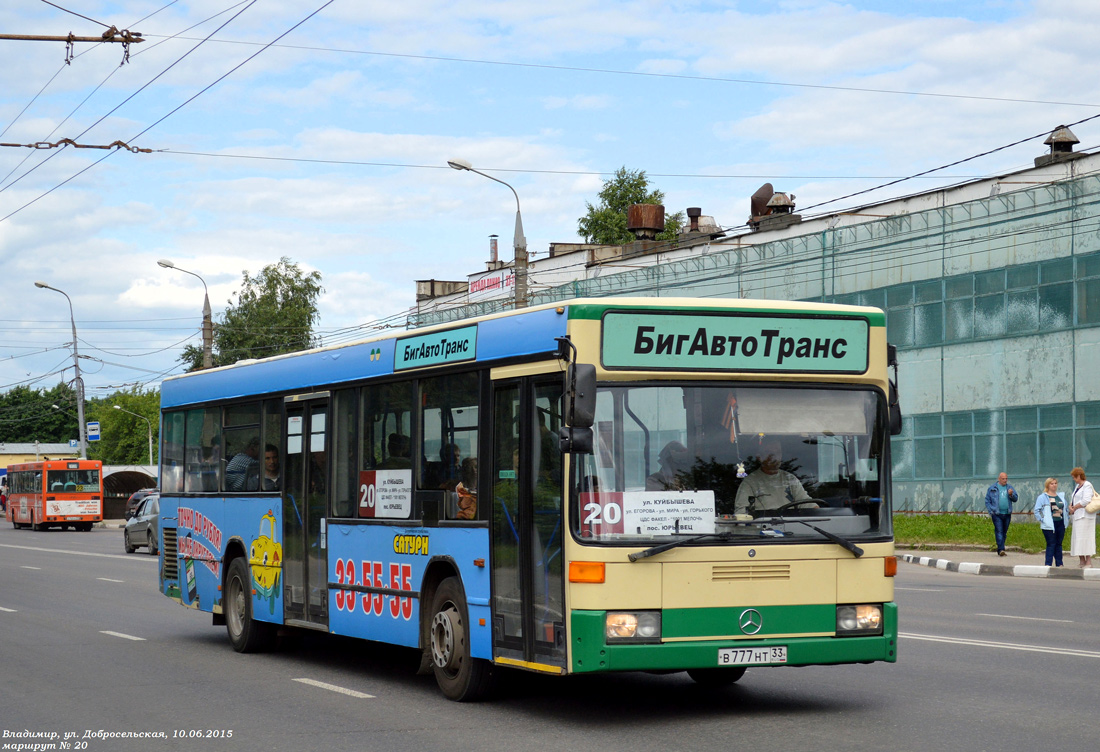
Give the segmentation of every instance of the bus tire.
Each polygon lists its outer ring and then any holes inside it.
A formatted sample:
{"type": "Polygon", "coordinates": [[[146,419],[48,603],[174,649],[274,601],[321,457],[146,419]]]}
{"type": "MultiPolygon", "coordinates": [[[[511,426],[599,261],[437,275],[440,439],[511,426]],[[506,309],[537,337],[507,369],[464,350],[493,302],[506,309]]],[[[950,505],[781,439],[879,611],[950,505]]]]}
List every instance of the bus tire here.
{"type": "Polygon", "coordinates": [[[726,686],[735,683],[742,678],[746,671],[746,667],[690,669],[686,671],[689,677],[698,684],[705,687],[714,688],[726,686]]]}
{"type": "Polygon", "coordinates": [[[240,653],[260,652],[269,647],[275,632],[273,625],[252,619],[251,578],[248,565],[242,556],[233,559],[228,568],[226,578],[224,608],[225,621],[228,635],[233,648],[240,653]]]}
{"type": "Polygon", "coordinates": [[[448,577],[441,582],[435,593],[430,611],[431,619],[428,630],[433,672],[439,687],[445,696],[452,700],[463,702],[475,701],[484,697],[490,689],[492,677],[492,665],[486,660],[473,658],[471,654],[468,624],[468,611],[460,581],[457,577],[448,577]]]}

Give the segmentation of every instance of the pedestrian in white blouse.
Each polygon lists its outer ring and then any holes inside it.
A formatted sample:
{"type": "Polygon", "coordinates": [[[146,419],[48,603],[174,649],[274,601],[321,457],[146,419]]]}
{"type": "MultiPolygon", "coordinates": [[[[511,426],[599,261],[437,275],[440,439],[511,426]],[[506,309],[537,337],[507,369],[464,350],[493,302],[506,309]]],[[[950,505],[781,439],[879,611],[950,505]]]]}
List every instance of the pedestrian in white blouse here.
{"type": "Polygon", "coordinates": [[[1070,554],[1079,556],[1079,566],[1083,568],[1091,566],[1091,557],[1096,553],[1095,532],[1096,514],[1087,512],[1086,506],[1092,499],[1095,492],[1091,483],[1087,481],[1084,470],[1079,466],[1072,470],[1071,474],[1076,484],[1070,503],[1069,510],[1072,515],[1072,533],[1070,554]]]}

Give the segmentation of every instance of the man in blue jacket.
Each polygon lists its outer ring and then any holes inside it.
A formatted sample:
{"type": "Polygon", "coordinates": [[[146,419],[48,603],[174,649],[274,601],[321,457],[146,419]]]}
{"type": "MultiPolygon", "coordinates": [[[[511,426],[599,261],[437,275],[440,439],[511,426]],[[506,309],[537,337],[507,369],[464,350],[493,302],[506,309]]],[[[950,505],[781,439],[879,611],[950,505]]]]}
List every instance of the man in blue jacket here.
{"type": "Polygon", "coordinates": [[[1011,519],[1012,505],[1018,501],[1018,495],[1014,488],[1008,484],[1006,472],[1001,472],[996,483],[990,486],[985,497],[985,505],[992,519],[995,535],[998,556],[1005,556],[1005,542],[1011,519]]]}

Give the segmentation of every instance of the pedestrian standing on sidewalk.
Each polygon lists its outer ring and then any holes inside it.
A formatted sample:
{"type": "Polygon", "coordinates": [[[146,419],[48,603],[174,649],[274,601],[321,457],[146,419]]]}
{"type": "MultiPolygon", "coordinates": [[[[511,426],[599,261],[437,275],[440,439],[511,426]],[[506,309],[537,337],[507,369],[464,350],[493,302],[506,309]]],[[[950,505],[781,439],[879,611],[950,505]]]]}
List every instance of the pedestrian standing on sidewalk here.
{"type": "Polygon", "coordinates": [[[1018,495],[1014,488],[1008,484],[1007,473],[1001,472],[996,483],[990,486],[985,497],[985,504],[993,523],[998,556],[1005,556],[1005,543],[1011,519],[1012,505],[1018,501],[1018,495]]]}
{"type": "Polygon", "coordinates": [[[1065,532],[1065,510],[1066,502],[1063,493],[1058,491],[1058,481],[1054,478],[1047,478],[1044,485],[1044,491],[1037,497],[1033,510],[1034,515],[1040,524],[1044,536],[1046,540],[1045,565],[1049,567],[1053,564],[1058,567],[1063,567],[1063,543],[1065,532]]]}
{"type": "Polygon", "coordinates": [[[1085,472],[1081,467],[1077,467],[1072,470],[1071,474],[1076,484],[1069,507],[1072,519],[1071,555],[1079,556],[1079,566],[1083,568],[1091,567],[1091,557],[1096,553],[1095,530],[1096,514],[1087,512],[1086,506],[1092,499],[1095,492],[1092,484],[1086,480],[1085,472]]]}

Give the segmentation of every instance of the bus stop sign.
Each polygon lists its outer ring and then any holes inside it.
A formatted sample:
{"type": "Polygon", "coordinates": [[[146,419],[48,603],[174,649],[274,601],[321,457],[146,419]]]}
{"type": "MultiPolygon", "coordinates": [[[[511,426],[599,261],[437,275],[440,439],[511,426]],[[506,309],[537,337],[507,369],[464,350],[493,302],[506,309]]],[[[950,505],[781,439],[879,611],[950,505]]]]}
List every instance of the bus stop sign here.
{"type": "Polygon", "coordinates": [[[87,441],[96,441],[100,440],[100,423],[97,421],[87,423],[87,441]]]}

